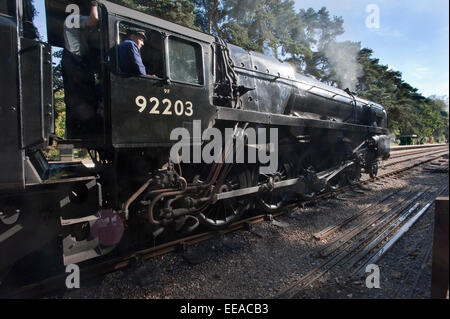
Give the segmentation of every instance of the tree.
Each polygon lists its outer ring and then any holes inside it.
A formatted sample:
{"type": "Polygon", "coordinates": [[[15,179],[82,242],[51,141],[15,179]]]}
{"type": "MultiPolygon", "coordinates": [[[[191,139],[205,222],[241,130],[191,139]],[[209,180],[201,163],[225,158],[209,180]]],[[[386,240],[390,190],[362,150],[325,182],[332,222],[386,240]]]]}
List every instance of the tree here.
{"type": "Polygon", "coordinates": [[[437,106],[438,106],[440,110],[445,112],[448,113],[449,111],[449,97],[447,96],[441,96],[433,95],[427,98],[431,99],[437,106]]]}
{"type": "Polygon", "coordinates": [[[198,29],[205,33],[213,34],[217,34],[218,25],[218,21],[222,15],[223,9],[219,0],[191,0],[195,6],[194,14],[195,16],[195,24],[198,29]]]}
{"type": "Polygon", "coordinates": [[[426,98],[417,92],[419,91],[407,83],[403,81],[401,72],[390,70],[387,66],[379,64],[379,59],[372,58],[373,51],[369,49],[365,48],[360,51],[359,60],[362,65],[364,70],[364,74],[360,79],[357,88],[358,95],[372,101],[379,103],[385,107],[387,111],[389,120],[389,127],[394,134],[401,135],[409,135],[416,134],[423,137],[433,136],[438,139],[444,136],[448,137],[448,114],[445,110],[445,100],[441,100],[436,98],[426,98]]]}
{"type": "Polygon", "coordinates": [[[24,20],[23,30],[24,36],[28,38],[38,39],[40,37],[39,34],[38,30],[34,24],[34,19],[37,13],[36,9],[34,5],[34,0],[24,0],[23,3],[23,22],[24,20]]]}
{"type": "Polygon", "coordinates": [[[195,24],[195,16],[194,12],[195,6],[195,1],[191,0],[151,0],[153,1],[145,0],[110,0],[113,2],[154,16],[192,28],[197,28],[195,24]]]}
{"type": "Polygon", "coordinates": [[[274,47],[276,39],[274,35],[274,30],[276,26],[274,11],[275,6],[283,2],[279,0],[247,0],[243,1],[237,0],[222,0],[222,11],[219,18],[218,24],[221,28],[221,32],[226,40],[236,45],[241,46],[247,49],[263,52],[265,47],[274,47]]]}
{"type": "Polygon", "coordinates": [[[449,103],[448,96],[442,96],[440,97],[435,95],[428,98],[428,102],[435,115],[437,122],[437,126],[433,134],[436,140],[440,140],[444,142],[449,139],[449,103]]]}
{"type": "Polygon", "coordinates": [[[287,52],[292,55],[290,61],[295,63],[296,66],[306,74],[327,82],[335,83],[332,79],[330,62],[327,56],[327,48],[331,43],[335,43],[336,37],[344,33],[343,22],[342,17],[335,17],[331,18],[329,13],[325,7],[317,11],[311,8],[307,9],[301,9],[297,15],[297,25],[293,38],[296,45],[293,49],[287,52]]]}

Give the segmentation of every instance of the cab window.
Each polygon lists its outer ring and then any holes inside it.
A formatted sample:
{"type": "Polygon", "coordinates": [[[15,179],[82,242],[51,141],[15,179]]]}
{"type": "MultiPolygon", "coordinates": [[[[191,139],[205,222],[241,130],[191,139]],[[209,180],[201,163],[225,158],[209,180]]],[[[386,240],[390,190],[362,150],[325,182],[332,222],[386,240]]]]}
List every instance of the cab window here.
{"type": "MultiPolygon", "coordinates": [[[[144,41],[144,46],[140,50],[141,58],[146,70],[147,75],[156,77],[160,78],[164,78],[164,44],[162,35],[159,31],[128,23],[119,23],[119,45],[124,42],[127,38],[128,31],[131,29],[137,29],[145,31],[146,38],[144,41]]],[[[118,68],[122,73],[126,73],[119,68],[120,63],[118,63],[118,68]]],[[[120,58],[118,55],[118,59],[120,58]]]]}
{"type": "Polygon", "coordinates": [[[199,85],[203,85],[203,69],[201,48],[198,44],[174,37],[169,37],[169,58],[170,76],[171,80],[176,81],[199,85]]]}

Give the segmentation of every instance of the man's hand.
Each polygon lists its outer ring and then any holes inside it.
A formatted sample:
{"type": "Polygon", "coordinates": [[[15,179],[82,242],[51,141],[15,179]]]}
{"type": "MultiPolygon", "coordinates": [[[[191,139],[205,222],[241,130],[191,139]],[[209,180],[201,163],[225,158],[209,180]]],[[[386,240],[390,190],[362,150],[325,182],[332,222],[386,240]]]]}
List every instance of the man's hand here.
{"type": "Polygon", "coordinates": [[[86,21],[86,26],[89,27],[97,27],[98,25],[99,20],[98,9],[99,3],[96,1],[92,1],[91,4],[91,10],[90,15],[86,21]]]}

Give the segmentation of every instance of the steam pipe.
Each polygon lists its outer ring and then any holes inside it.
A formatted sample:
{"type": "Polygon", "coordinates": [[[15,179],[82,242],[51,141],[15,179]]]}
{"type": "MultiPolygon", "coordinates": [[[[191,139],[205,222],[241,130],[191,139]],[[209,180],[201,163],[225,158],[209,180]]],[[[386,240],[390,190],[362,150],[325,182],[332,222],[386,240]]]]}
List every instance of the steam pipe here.
{"type": "MultiPolygon", "coordinates": [[[[136,191],[123,205],[122,211],[123,211],[125,215],[125,219],[128,220],[129,216],[129,206],[146,190],[149,186],[153,179],[151,178],[136,191]]],[[[165,188],[167,189],[163,189],[155,190],[149,193],[149,195],[157,194],[163,192],[174,190],[175,189],[169,188],[165,188]]]]}
{"type": "Polygon", "coordinates": [[[161,193],[153,199],[149,207],[148,212],[148,218],[150,223],[154,225],[158,225],[162,224],[158,221],[154,219],[153,212],[154,207],[159,200],[164,197],[171,196],[175,196],[184,194],[187,190],[187,182],[183,177],[179,177],[180,182],[181,180],[182,186],[181,190],[177,191],[169,192],[165,192],[161,193]]]}
{"type": "Polygon", "coordinates": [[[129,216],[129,207],[136,199],[138,197],[147,189],[153,179],[150,179],[136,191],[125,203],[122,210],[123,211],[125,215],[125,219],[128,220],[129,216]]]}

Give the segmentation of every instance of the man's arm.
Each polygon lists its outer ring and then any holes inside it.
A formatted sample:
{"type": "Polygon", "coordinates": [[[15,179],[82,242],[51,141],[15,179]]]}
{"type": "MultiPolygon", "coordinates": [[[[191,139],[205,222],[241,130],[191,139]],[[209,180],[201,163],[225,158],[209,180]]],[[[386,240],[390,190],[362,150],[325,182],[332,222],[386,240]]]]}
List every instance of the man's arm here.
{"type": "Polygon", "coordinates": [[[132,52],[134,68],[136,69],[136,74],[143,75],[147,75],[146,69],[143,63],[141,55],[139,48],[135,45],[133,45],[132,48],[133,52],[132,52]]]}
{"type": "Polygon", "coordinates": [[[91,6],[91,10],[90,15],[87,19],[85,23],[87,27],[97,27],[99,21],[98,10],[98,2],[96,1],[92,1],[91,6]]]}

